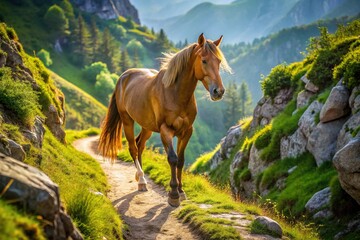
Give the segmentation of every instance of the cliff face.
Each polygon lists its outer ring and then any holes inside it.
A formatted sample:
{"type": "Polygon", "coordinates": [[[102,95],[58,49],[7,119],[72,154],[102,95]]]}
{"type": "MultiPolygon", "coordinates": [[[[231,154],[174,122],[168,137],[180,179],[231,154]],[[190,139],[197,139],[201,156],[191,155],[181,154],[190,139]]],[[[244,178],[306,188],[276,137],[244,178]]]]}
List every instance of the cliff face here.
{"type": "Polygon", "coordinates": [[[128,0],[71,0],[75,5],[83,11],[90,13],[93,13],[97,15],[102,19],[114,19],[118,17],[118,16],[131,17],[134,22],[140,24],[140,22],[137,10],[128,0]]]}

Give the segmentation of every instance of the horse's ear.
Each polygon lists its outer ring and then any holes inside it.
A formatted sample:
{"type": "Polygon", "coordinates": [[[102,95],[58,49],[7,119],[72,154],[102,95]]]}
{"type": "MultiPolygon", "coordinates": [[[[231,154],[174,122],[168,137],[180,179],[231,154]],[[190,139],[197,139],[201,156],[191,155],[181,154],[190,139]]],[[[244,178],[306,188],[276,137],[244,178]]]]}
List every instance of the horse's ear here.
{"type": "Polygon", "coordinates": [[[213,43],[217,46],[219,46],[222,41],[223,37],[223,35],[221,35],[221,36],[217,41],[216,39],[213,43]]]}
{"type": "Polygon", "coordinates": [[[199,46],[203,46],[205,42],[206,41],[203,33],[202,32],[198,38],[198,42],[199,46]]]}

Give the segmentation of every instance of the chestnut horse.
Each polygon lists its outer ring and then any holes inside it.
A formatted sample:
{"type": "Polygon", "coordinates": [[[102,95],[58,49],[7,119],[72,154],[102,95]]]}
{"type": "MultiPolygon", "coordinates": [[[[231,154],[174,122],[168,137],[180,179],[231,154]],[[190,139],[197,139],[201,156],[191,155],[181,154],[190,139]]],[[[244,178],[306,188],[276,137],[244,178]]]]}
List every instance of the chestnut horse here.
{"type": "Polygon", "coordinates": [[[99,151],[104,156],[116,160],[117,152],[121,147],[122,125],[128,142],[130,154],[137,169],[135,176],[138,183],[138,191],[147,191],[146,182],[142,168],[142,160],[141,156],[146,142],[153,132],[159,132],[165,149],[171,170],[170,190],[168,201],[171,206],[179,206],[181,200],[187,199],[182,187],[182,171],[184,164],[184,152],[193,131],[192,125],[197,113],[197,108],[194,93],[198,79],[202,83],[214,101],[221,99],[225,91],[219,72],[220,66],[226,70],[231,71],[219,47],[222,37],[215,41],[207,40],[202,33],[198,39],[198,43],[192,44],[175,54],[166,54],[162,60],[160,72],[150,69],[130,69],[124,72],[120,77],[111,98],[107,114],[103,123],[99,143],[99,151]],[[134,139],[134,120],[142,127],[140,134],[134,139]],[[176,135],[178,139],[176,153],[173,146],[173,139],[176,135]]]}

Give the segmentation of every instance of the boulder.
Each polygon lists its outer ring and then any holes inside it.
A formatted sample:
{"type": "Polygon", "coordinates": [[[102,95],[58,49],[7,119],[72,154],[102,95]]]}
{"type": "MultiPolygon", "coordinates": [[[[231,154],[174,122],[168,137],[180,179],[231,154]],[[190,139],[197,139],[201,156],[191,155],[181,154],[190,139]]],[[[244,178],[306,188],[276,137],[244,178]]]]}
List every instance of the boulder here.
{"type": "Polygon", "coordinates": [[[336,153],[333,159],[333,163],[339,175],[339,180],[342,187],[349,195],[357,201],[360,206],[360,136],[353,139],[341,149],[336,153]]]}
{"type": "Polygon", "coordinates": [[[331,161],[336,151],[337,138],[340,131],[342,127],[346,120],[347,119],[343,118],[337,120],[325,123],[319,123],[314,129],[309,136],[306,148],[314,157],[316,161],[317,166],[319,166],[323,163],[327,161],[331,161]]]}
{"type": "Polygon", "coordinates": [[[39,170],[0,153],[0,189],[8,188],[2,194],[2,199],[10,201],[16,199],[15,203],[26,211],[39,216],[45,221],[44,231],[48,239],[82,239],[81,235],[73,224],[68,221],[64,224],[63,219],[70,218],[63,210],[60,205],[59,194],[59,190],[57,185],[51,181],[49,177],[39,170]],[[74,238],[73,236],[78,236],[78,238],[74,238]]]}
{"type": "Polygon", "coordinates": [[[349,98],[349,105],[353,114],[357,112],[360,108],[360,86],[354,87],[349,98]]]}
{"type": "Polygon", "coordinates": [[[51,104],[46,115],[46,118],[45,123],[53,134],[60,142],[65,143],[65,134],[66,136],[64,129],[62,128],[63,122],[63,120],[60,116],[55,106],[51,104]]]}
{"type": "Polygon", "coordinates": [[[260,216],[256,217],[253,223],[256,224],[260,225],[269,232],[270,232],[272,236],[278,237],[281,238],[283,233],[282,230],[281,226],[277,222],[270,218],[265,216],[260,216]]]}
{"type": "Polygon", "coordinates": [[[217,168],[217,166],[225,159],[221,156],[220,151],[219,149],[213,156],[210,160],[210,170],[212,170],[216,168],[217,168]]]}
{"type": "Polygon", "coordinates": [[[344,86],[340,85],[342,86],[336,86],[331,90],[330,94],[321,110],[320,115],[320,121],[324,123],[327,122],[335,120],[347,115],[350,111],[350,109],[348,103],[349,98],[350,94],[348,89],[344,86]]]}
{"type": "Polygon", "coordinates": [[[40,117],[36,117],[34,123],[34,124],[30,129],[26,129],[22,131],[24,137],[25,137],[32,142],[33,145],[41,149],[45,132],[45,128],[44,128],[42,120],[40,117]]]}
{"type": "Polygon", "coordinates": [[[8,139],[9,148],[10,150],[10,154],[9,156],[15,159],[23,162],[25,160],[25,156],[26,156],[25,152],[22,146],[14,141],[10,139],[8,139]]]}
{"type": "Polygon", "coordinates": [[[248,167],[250,171],[252,176],[256,176],[265,170],[265,169],[272,164],[265,161],[260,158],[261,150],[258,150],[255,146],[255,144],[253,144],[250,150],[249,160],[248,167]]]}
{"type": "Polygon", "coordinates": [[[229,158],[232,150],[235,145],[237,144],[238,140],[240,137],[242,132],[240,124],[236,126],[233,126],[229,129],[225,138],[222,144],[221,143],[220,152],[221,156],[225,159],[225,158],[229,158]]]}
{"type": "Polygon", "coordinates": [[[297,96],[297,109],[299,109],[309,104],[311,97],[315,96],[313,95],[315,94],[311,92],[306,90],[302,90],[304,91],[299,92],[297,96]]]}
{"type": "Polygon", "coordinates": [[[305,84],[305,89],[313,93],[317,93],[319,91],[319,87],[314,84],[313,83],[309,81],[309,82],[305,84]]]}
{"type": "Polygon", "coordinates": [[[307,140],[299,127],[295,132],[295,133],[289,136],[286,136],[281,139],[280,149],[281,155],[281,159],[283,159],[289,157],[296,157],[300,155],[306,151],[306,146],[307,140]]]}
{"type": "Polygon", "coordinates": [[[353,136],[354,133],[355,135],[355,131],[360,125],[360,112],[357,113],[353,115],[345,122],[340,131],[337,140],[337,145],[336,149],[337,151],[341,149],[343,147],[352,139],[357,136],[360,137],[360,131],[358,131],[356,135],[353,136]]]}
{"type": "Polygon", "coordinates": [[[310,138],[309,137],[316,125],[315,119],[316,115],[320,112],[323,105],[323,104],[318,101],[313,101],[306,110],[300,118],[298,122],[299,129],[300,129],[303,134],[306,138],[310,138]]]}
{"type": "Polygon", "coordinates": [[[332,211],[328,209],[324,209],[322,210],[321,210],[313,215],[313,219],[329,219],[333,217],[334,215],[332,211]]]}
{"type": "Polygon", "coordinates": [[[230,166],[230,186],[235,197],[237,199],[239,198],[239,194],[240,194],[239,190],[239,186],[236,185],[234,177],[235,171],[240,168],[244,168],[247,164],[247,162],[242,151],[238,151],[240,152],[237,152],[230,166]]]}
{"type": "Polygon", "coordinates": [[[324,208],[324,207],[328,206],[330,202],[331,192],[330,187],[328,187],[324,189],[315,193],[308,201],[305,206],[305,208],[310,214],[314,214],[318,212],[324,208]]]}

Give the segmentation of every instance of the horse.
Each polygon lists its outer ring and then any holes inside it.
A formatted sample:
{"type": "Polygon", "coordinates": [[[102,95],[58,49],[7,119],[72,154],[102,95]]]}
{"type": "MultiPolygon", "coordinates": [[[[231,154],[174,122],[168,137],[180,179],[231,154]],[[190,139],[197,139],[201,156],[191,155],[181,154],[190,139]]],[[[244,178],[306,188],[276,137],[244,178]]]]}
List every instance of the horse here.
{"type": "Polygon", "coordinates": [[[99,139],[98,149],[103,156],[116,160],[118,150],[122,148],[122,127],[128,142],[129,151],[137,170],[135,174],[139,191],[147,191],[146,182],[142,168],[142,154],[146,142],[154,132],[160,133],[161,138],[171,170],[170,191],[168,195],[168,203],[174,207],[180,206],[180,201],[187,199],[182,187],[182,171],[184,164],[184,152],[193,131],[193,125],[197,112],[196,100],[194,94],[197,82],[201,81],[213,101],[221,100],[225,90],[219,72],[221,68],[230,72],[231,70],[219,46],[224,36],[214,41],[208,40],[202,34],[198,37],[198,41],[184,48],[175,54],[166,53],[161,60],[160,70],[137,68],[128,69],[120,76],[110,100],[107,113],[101,127],[101,133],[99,139]],[[134,121],[141,125],[141,133],[134,139],[134,121]],[[178,137],[176,153],[173,144],[173,137],[178,137]]]}

